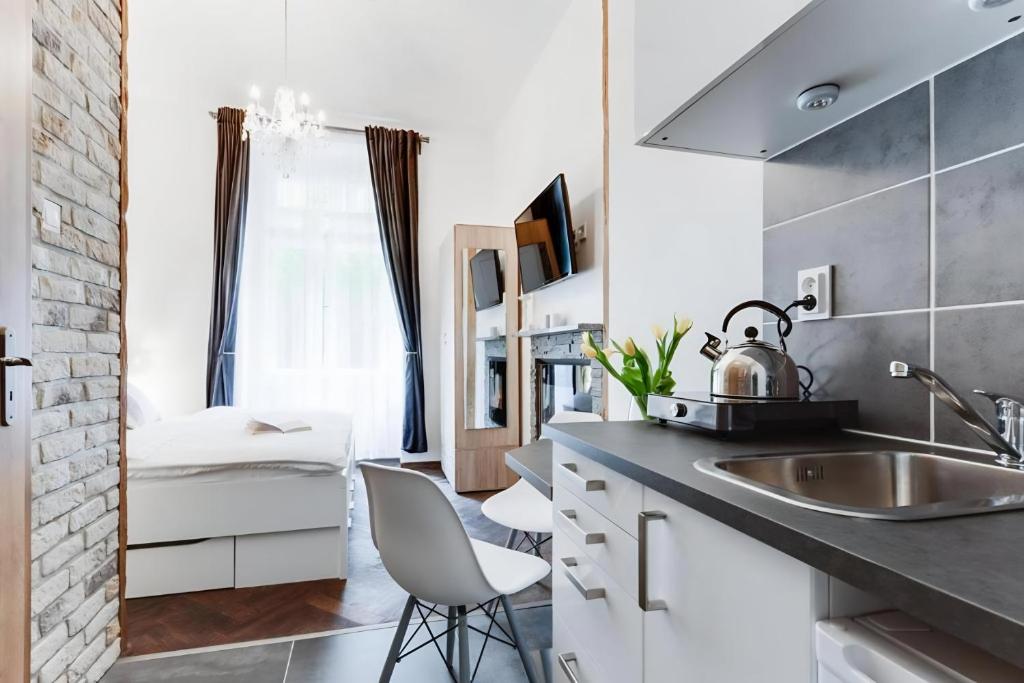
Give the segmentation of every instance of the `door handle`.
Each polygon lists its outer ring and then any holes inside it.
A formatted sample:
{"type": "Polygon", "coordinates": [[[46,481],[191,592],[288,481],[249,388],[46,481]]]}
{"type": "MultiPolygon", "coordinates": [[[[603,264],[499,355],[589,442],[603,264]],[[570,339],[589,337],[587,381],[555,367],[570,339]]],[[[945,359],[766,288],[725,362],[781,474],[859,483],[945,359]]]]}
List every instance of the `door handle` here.
{"type": "Polygon", "coordinates": [[[640,608],[644,611],[659,611],[668,609],[664,600],[651,600],[648,596],[647,560],[648,548],[647,528],[650,521],[666,519],[666,514],[659,511],[641,511],[638,516],[638,581],[638,600],[640,608]]]}
{"type": "Polygon", "coordinates": [[[15,335],[12,328],[0,327],[0,426],[11,426],[16,419],[15,402],[15,389],[8,375],[8,370],[17,367],[31,367],[33,363],[27,358],[6,354],[12,352],[15,342],[15,335]]]}
{"type": "Polygon", "coordinates": [[[0,366],[7,367],[13,367],[22,366],[31,367],[32,363],[29,359],[21,357],[5,357],[0,357],[0,366]]]}

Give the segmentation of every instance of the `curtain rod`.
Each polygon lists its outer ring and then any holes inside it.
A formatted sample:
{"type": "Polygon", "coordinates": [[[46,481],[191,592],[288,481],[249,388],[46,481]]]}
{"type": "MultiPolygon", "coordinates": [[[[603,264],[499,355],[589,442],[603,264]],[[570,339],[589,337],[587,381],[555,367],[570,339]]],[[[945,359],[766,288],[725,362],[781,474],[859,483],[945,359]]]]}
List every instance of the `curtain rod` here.
{"type": "MultiPolygon", "coordinates": [[[[366,132],[362,129],[353,128],[347,127],[335,126],[323,124],[323,128],[339,132],[361,134],[366,132]]],[[[421,142],[429,144],[430,142],[430,137],[421,135],[420,138],[421,142]]],[[[209,111],[210,118],[217,119],[217,111],[209,111]]]]}

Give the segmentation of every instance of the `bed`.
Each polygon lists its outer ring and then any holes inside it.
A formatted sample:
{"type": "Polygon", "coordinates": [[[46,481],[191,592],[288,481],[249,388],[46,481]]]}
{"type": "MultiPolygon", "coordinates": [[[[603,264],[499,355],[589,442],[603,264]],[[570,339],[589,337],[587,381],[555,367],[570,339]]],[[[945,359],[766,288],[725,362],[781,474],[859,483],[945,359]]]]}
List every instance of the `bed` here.
{"type": "Polygon", "coordinates": [[[251,434],[246,428],[253,411],[219,406],[188,416],[134,425],[127,437],[127,527],[126,594],[128,598],[222,588],[255,586],[347,576],[347,547],[353,459],[351,418],[339,413],[304,411],[293,413],[312,427],[308,432],[251,434]]]}

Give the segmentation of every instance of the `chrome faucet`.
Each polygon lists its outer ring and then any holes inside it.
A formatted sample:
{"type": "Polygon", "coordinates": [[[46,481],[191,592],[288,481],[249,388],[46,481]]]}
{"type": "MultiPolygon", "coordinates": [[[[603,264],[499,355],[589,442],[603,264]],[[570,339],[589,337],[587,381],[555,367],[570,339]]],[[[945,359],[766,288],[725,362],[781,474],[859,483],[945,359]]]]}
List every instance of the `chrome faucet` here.
{"type": "Polygon", "coordinates": [[[973,432],[997,453],[1000,464],[1024,469],[1024,401],[1009,396],[978,390],[974,392],[991,400],[996,407],[997,427],[983,417],[938,375],[927,368],[917,367],[898,361],[890,363],[890,374],[896,378],[914,377],[927,387],[935,396],[955,412],[973,432]]]}

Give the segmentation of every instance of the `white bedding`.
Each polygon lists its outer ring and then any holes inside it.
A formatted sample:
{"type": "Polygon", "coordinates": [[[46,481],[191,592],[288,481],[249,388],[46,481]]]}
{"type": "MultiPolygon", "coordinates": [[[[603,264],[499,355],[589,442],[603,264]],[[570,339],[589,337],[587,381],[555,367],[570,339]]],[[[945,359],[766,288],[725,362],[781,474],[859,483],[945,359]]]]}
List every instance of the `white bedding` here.
{"type": "Polygon", "coordinates": [[[188,416],[168,419],[128,431],[127,440],[128,479],[163,479],[229,471],[275,470],[279,472],[318,473],[341,472],[347,465],[352,433],[351,417],[343,414],[323,411],[295,411],[292,415],[309,423],[312,430],[287,434],[270,433],[252,434],[245,429],[249,419],[258,413],[241,408],[216,407],[188,416]]]}

